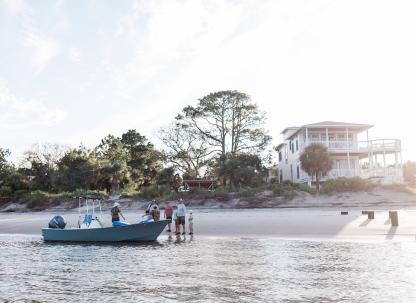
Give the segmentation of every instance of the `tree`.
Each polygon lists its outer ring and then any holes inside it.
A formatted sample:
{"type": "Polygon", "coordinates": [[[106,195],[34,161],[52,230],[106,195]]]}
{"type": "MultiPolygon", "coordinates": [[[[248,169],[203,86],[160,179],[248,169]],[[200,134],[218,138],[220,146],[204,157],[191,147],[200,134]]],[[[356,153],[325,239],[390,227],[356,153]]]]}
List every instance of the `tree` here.
{"type": "Polygon", "coordinates": [[[300,156],[301,168],[311,176],[312,180],[315,176],[316,186],[317,192],[319,192],[319,185],[320,179],[328,173],[332,168],[333,163],[332,159],[325,146],[317,143],[313,143],[306,147],[300,156]]]}
{"type": "Polygon", "coordinates": [[[26,176],[30,181],[30,189],[37,190],[52,191],[56,190],[57,174],[57,164],[69,147],[62,145],[49,143],[41,144],[37,144],[33,145],[30,150],[26,151],[24,154],[24,158],[20,166],[19,172],[26,176]]]}
{"type": "Polygon", "coordinates": [[[408,183],[412,186],[415,186],[416,184],[416,162],[411,161],[407,161],[403,166],[403,171],[404,181],[408,183]]]}
{"type": "Polygon", "coordinates": [[[196,131],[200,138],[223,156],[229,153],[233,154],[239,152],[261,152],[271,139],[263,128],[265,121],[265,114],[259,111],[258,106],[252,102],[250,98],[247,94],[236,91],[219,91],[208,95],[200,99],[196,107],[192,106],[188,106],[183,109],[181,114],[176,117],[177,122],[196,131]]]}
{"type": "Polygon", "coordinates": [[[125,150],[129,156],[127,163],[131,171],[131,177],[139,186],[144,185],[148,185],[152,183],[157,173],[161,168],[160,162],[162,158],[161,153],[155,149],[153,144],[144,136],[143,136],[135,130],[130,130],[123,134],[122,133],[121,141],[125,150]]]}
{"type": "Polygon", "coordinates": [[[10,151],[7,149],[0,148],[0,180],[5,177],[6,173],[10,170],[11,166],[8,162],[7,159],[8,156],[10,156],[10,151]]]}
{"type": "Polygon", "coordinates": [[[99,183],[103,186],[109,191],[113,193],[118,192],[120,187],[120,183],[127,179],[129,171],[128,172],[127,162],[129,159],[129,155],[124,148],[120,138],[118,138],[112,135],[109,135],[102,139],[100,144],[95,148],[95,152],[99,161],[98,163],[101,177],[99,183]]]}
{"type": "Polygon", "coordinates": [[[199,178],[202,174],[202,170],[207,164],[210,159],[210,155],[215,152],[210,150],[205,140],[201,140],[201,137],[192,129],[186,126],[178,124],[175,124],[170,127],[162,128],[159,132],[159,137],[165,146],[166,149],[163,154],[165,161],[170,164],[175,166],[180,171],[184,174],[193,178],[199,178]]]}
{"type": "Polygon", "coordinates": [[[59,186],[60,190],[71,191],[78,189],[94,189],[98,185],[97,178],[99,175],[99,169],[97,160],[92,152],[81,145],[79,148],[72,149],[66,152],[62,158],[58,162],[59,186]]]}
{"type": "Polygon", "coordinates": [[[232,188],[234,187],[247,186],[257,186],[264,181],[263,180],[265,169],[259,156],[250,154],[239,153],[237,154],[227,154],[226,159],[219,159],[217,163],[217,175],[227,181],[228,185],[232,188]]]}

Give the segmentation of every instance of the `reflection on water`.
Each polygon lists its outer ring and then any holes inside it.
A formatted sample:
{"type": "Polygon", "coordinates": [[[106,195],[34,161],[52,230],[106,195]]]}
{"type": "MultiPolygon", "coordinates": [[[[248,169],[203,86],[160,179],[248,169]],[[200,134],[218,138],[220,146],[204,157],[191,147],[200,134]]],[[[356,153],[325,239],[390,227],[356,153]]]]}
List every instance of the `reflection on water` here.
{"type": "Polygon", "coordinates": [[[411,242],[368,242],[310,241],[271,239],[227,238],[195,238],[188,236],[163,237],[158,242],[149,244],[101,244],[97,245],[44,243],[38,237],[0,236],[0,301],[23,302],[27,300],[77,302],[81,301],[100,302],[311,302],[385,302],[414,302],[416,298],[415,280],[416,276],[415,262],[416,244],[411,242]]]}

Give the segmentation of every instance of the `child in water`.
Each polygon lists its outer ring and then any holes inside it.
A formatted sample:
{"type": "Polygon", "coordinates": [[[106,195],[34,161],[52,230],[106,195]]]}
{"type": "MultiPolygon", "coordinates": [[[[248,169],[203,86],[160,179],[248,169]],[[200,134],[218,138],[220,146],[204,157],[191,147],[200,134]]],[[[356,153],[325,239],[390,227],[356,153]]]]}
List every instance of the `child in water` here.
{"type": "Polygon", "coordinates": [[[177,209],[176,205],[173,207],[172,220],[174,222],[175,228],[175,234],[179,232],[179,224],[177,216],[177,209]]]}
{"type": "Polygon", "coordinates": [[[189,234],[192,235],[193,235],[193,215],[192,210],[190,210],[190,214],[188,218],[189,230],[190,230],[189,234]]]}

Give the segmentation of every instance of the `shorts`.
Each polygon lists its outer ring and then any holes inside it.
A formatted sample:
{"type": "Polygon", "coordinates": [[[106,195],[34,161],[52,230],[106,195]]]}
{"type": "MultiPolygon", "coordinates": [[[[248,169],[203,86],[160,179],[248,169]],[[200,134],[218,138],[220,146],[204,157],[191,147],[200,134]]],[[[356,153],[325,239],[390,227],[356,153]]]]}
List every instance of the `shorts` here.
{"type": "Polygon", "coordinates": [[[178,216],[177,220],[179,225],[185,225],[185,216],[178,216]]]}
{"type": "Polygon", "coordinates": [[[167,220],[171,221],[169,223],[173,222],[172,221],[172,216],[167,216],[166,219],[167,220]]]}

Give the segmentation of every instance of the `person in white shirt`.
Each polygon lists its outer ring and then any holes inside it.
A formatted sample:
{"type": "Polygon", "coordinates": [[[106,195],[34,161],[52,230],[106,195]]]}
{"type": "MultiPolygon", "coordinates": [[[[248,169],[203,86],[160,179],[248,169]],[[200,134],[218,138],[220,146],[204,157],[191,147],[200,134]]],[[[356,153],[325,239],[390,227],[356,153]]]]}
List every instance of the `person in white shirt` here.
{"type": "Polygon", "coordinates": [[[180,233],[180,227],[182,224],[182,235],[185,235],[185,221],[186,211],[186,207],[184,204],[182,199],[179,199],[179,203],[177,206],[177,210],[176,214],[177,216],[177,220],[179,224],[178,230],[176,234],[179,235],[180,233]]]}

